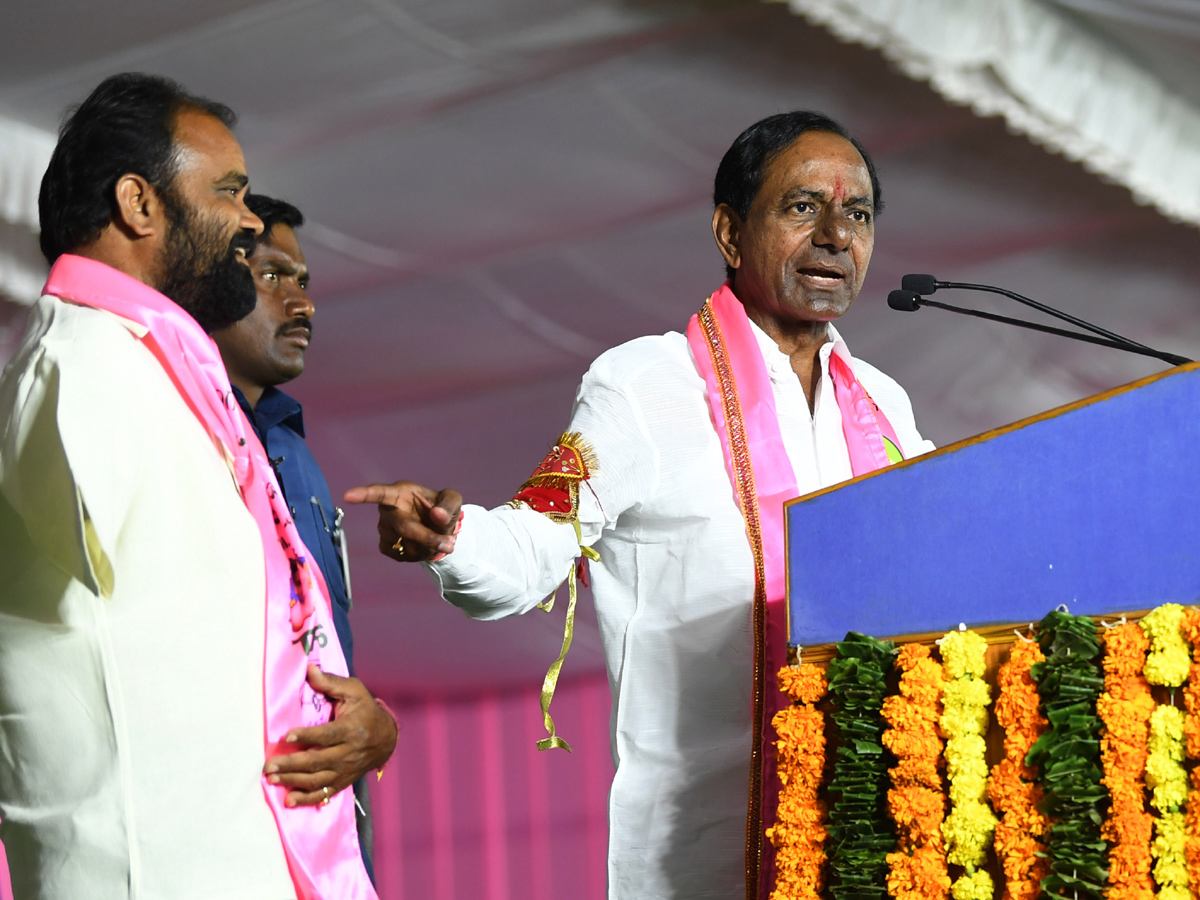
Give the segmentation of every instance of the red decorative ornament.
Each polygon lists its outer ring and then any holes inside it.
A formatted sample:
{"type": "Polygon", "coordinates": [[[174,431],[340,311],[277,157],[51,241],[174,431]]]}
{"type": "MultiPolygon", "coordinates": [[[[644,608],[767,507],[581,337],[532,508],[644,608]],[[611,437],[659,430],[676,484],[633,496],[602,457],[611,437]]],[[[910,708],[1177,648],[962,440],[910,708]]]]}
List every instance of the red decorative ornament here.
{"type": "Polygon", "coordinates": [[[594,451],[579,433],[569,432],[561,435],[555,445],[510,502],[514,505],[523,504],[557,522],[572,522],[577,519],[579,486],[595,472],[597,467],[594,451]]]}

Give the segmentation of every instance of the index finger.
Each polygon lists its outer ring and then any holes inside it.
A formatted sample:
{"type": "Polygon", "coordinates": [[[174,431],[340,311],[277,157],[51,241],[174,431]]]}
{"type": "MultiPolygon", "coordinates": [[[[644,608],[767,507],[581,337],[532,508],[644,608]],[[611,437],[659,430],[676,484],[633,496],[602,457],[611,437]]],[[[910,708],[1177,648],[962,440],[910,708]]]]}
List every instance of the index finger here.
{"type": "MultiPolygon", "coordinates": [[[[334,719],[320,725],[292,729],[288,734],[288,742],[293,744],[304,745],[311,747],[329,747],[345,742],[347,729],[341,721],[334,719]]],[[[295,751],[299,753],[305,751],[295,751]]]]}
{"type": "Polygon", "coordinates": [[[356,504],[365,503],[376,503],[396,506],[402,495],[402,490],[395,485],[376,484],[354,487],[344,492],[343,497],[344,502],[356,504]]]}

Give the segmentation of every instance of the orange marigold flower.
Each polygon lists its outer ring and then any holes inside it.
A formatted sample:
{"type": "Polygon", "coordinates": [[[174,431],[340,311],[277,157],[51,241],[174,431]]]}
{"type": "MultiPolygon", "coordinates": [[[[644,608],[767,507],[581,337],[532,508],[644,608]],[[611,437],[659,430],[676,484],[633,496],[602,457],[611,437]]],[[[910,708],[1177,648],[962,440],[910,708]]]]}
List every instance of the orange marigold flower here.
{"type": "Polygon", "coordinates": [[[1145,773],[1150,719],[1155,707],[1148,682],[1142,673],[1150,642],[1144,630],[1135,623],[1127,623],[1108,630],[1101,638],[1104,648],[1105,692],[1097,699],[1097,713],[1106,727],[1101,742],[1101,755],[1104,773],[1103,782],[1110,794],[1109,815],[1102,827],[1101,836],[1112,844],[1109,853],[1109,899],[1114,900],[1153,900],[1154,886],[1151,877],[1151,845],[1154,817],[1145,811],[1145,773]]]}
{"type": "Polygon", "coordinates": [[[777,676],[780,690],[796,702],[808,704],[815,704],[826,694],[827,686],[823,672],[818,666],[811,664],[803,664],[795,667],[789,666],[780,669],[777,676]]]}
{"type": "Polygon", "coordinates": [[[1114,675],[1125,678],[1141,676],[1145,655],[1150,647],[1150,640],[1143,630],[1132,623],[1126,623],[1106,631],[1102,636],[1105,653],[1102,663],[1106,675],[1114,675]]]}
{"type": "Polygon", "coordinates": [[[1200,608],[1194,607],[1187,607],[1184,611],[1180,621],[1180,630],[1185,640],[1193,647],[1193,658],[1200,662],[1200,608]]]}
{"type": "Polygon", "coordinates": [[[997,679],[999,695],[994,707],[997,721],[1005,730],[1004,750],[1006,757],[991,770],[988,787],[988,796],[1000,818],[995,830],[993,845],[1005,878],[1003,900],[1036,900],[1040,892],[1039,880],[1049,873],[1048,861],[1036,854],[1045,852],[1045,845],[1037,839],[1048,832],[1049,821],[1036,808],[1042,797],[1041,790],[1034,781],[1034,774],[1024,763],[1025,757],[1034,743],[1049,725],[1038,709],[1039,697],[1031,673],[1032,665],[1045,659],[1037,644],[1018,640],[1011,648],[1008,660],[1000,667],[997,679]]]}
{"type": "Polygon", "coordinates": [[[888,868],[887,887],[889,894],[897,900],[922,900],[947,897],[950,887],[941,828],[945,813],[945,800],[939,768],[942,746],[938,731],[939,707],[944,685],[941,665],[933,659],[929,647],[916,643],[903,645],[897,654],[896,665],[901,672],[898,694],[885,699],[881,713],[888,726],[881,741],[897,757],[897,764],[889,770],[893,787],[888,793],[888,809],[897,827],[897,851],[887,855],[888,868]]]}
{"type": "Polygon", "coordinates": [[[813,705],[826,693],[824,673],[816,666],[807,664],[797,667],[786,667],[778,673],[780,688],[796,702],[777,713],[771,720],[778,736],[776,747],[778,751],[777,768],[781,786],[775,824],[766,830],[766,837],[776,849],[776,880],[771,900],[819,900],[824,884],[824,844],[827,838],[826,808],[819,795],[825,759],[824,716],[813,705]]]}
{"type": "MultiPolygon", "coordinates": [[[[1183,692],[1186,715],[1184,728],[1185,754],[1191,761],[1200,758],[1200,609],[1193,607],[1184,610],[1180,623],[1181,634],[1191,647],[1194,662],[1189,668],[1188,676],[1183,692]]],[[[1190,775],[1190,785],[1185,808],[1185,838],[1183,850],[1185,864],[1192,896],[1200,892],[1200,766],[1193,766],[1190,775]]]]}

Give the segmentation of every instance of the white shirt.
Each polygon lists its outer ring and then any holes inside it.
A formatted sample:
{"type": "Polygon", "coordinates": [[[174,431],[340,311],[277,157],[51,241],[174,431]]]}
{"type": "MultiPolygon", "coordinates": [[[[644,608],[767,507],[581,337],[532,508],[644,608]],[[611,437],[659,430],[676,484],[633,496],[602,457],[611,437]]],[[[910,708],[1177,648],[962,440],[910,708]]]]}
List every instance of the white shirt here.
{"type": "MultiPolygon", "coordinates": [[[[583,379],[569,428],[593,446],[599,466],[579,494],[583,543],[598,550],[601,562],[591,564],[593,591],[613,698],[611,729],[616,772],[609,800],[609,897],[618,900],[698,900],[744,896],[746,819],[751,745],[754,568],[750,546],[711,417],[705,387],[682,333],[637,339],[600,355],[583,379]]],[[[572,525],[557,524],[530,509],[468,507],[454,553],[429,567],[445,597],[474,618],[490,619],[530,610],[562,581],[579,552],[572,525]]],[[[787,357],[752,323],[769,371],[784,444],[802,494],[848,479],[853,474],[827,364],[831,352],[850,356],[834,329],[819,354],[822,370],[813,414],[787,357]]],[[[853,371],[892,424],[907,458],[933,449],[917,432],[908,396],[897,383],[865,362],[852,360],[853,371]]]]}
{"type": "Polygon", "coordinates": [[[17,899],[274,900],[296,897],[280,841],[259,780],[264,754],[263,676],[265,577],[261,538],[224,461],[159,364],[139,339],[141,327],[101,311],[44,296],[33,310],[24,341],[0,381],[0,807],[0,827],[17,899]]]}

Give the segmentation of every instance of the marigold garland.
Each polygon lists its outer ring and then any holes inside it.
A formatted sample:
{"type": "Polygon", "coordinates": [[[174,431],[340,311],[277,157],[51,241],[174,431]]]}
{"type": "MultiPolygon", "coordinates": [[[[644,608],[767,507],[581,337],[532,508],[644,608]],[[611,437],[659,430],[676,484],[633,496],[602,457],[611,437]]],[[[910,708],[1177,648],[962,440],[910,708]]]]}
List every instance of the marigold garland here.
{"type": "Polygon", "coordinates": [[[1154,885],[1150,878],[1151,862],[1150,846],[1153,816],[1146,812],[1144,801],[1149,723],[1155,704],[1143,672],[1149,641],[1141,627],[1134,623],[1126,623],[1113,628],[1103,635],[1105,682],[1105,692],[1097,699],[1097,711],[1105,727],[1101,748],[1105,785],[1111,798],[1109,814],[1101,830],[1102,837],[1112,845],[1109,851],[1109,900],[1150,900],[1154,895],[1154,885]]]}
{"type": "MultiPolygon", "coordinates": [[[[1190,900],[1185,852],[1185,816],[1180,810],[1187,802],[1187,773],[1182,764],[1185,752],[1184,712],[1171,705],[1162,704],[1151,713],[1146,768],[1146,782],[1151,791],[1150,803],[1157,813],[1151,850],[1154,859],[1153,872],[1161,900],[1190,900]]],[[[1161,604],[1138,623],[1151,644],[1143,674],[1151,684],[1173,687],[1181,686],[1188,676],[1190,660],[1182,629],[1184,611],[1180,604],[1161,604]]]]}
{"type": "Polygon", "coordinates": [[[897,765],[889,770],[892,786],[888,793],[888,809],[897,828],[897,849],[886,857],[889,870],[887,881],[888,893],[897,900],[924,900],[928,898],[943,898],[949,893],[950,883],[940,829],[944,818],[944,798],[938,764],[942,751],[942,742],[937,733],[940,700],[944,685],[942,666],[932,659],[928,647],[915,643],[902,646],[894,663],[902,673],[899,682],[899,694],[887,697],[882,705],[882,718],[890,727],[882,735],[882,744],[896,755],[897,765]]]}
{"type": "MultiPolygon", "coordinates": [[[[1185,721],[1185,756],[1194,761],[1200,758],[1200,611],[1193,607],[1186,609],[1181,619],[1180,627],[1182,635],[1191,646],[1194,658],[1183,693],[1187,715],[1185,721]]],[[[1191,771],[1191,789],[1188,796],[1185,818],[1185,859],[1189,875],[1189,885],[1193,894],[1200,893],[1200,765],[1194,765],[1191,771]]]]}
{"type": "Polygon", "coordinates": [[[1035,900],[1040,890],[1039,881],[1049,873],[1043,840],[1049,824],[1037,807],[1043,796],[1032,769],[1025,764],[1025,757],[1049,724],[1038,708],[1039,697],[1031,673],[1031,666],[1045,659],[1037,643],[1017,640],[998,674],[998,697],[995,704],[995,717],[1005,732],[1004,742],[1005,758],[992,769],[988,790],[993,809],[1001,816],[995,831],[994,849],[1006,878],[1002,900],[1035,900]]]}
{"type": "Polygon", "coordinates": [[[950,784],[949,795],[952,808],[941,828],[946,844],[948,862],[964,867],[965,871],[953,884],[952,893],[955,900],[992,900],[993,887],[990,875],[982,869],[997,821],[987,802],[986,792],[988,771],[985,758],[990,688],[984,680],[986,640],[973,631],[949,632],[942,640],[941,651],[947,682],[943,695],[943,713],[939,723],[947,737],[945,756],[950,784]]]}
{"type": "Polygon", "coordinates": [[[1175,687],[1182,685],[1187,678],[1191,662],[1181,629],[1183,609],[1179,604],[1169,603],[1157,607],[1144,617],[1139,624],[1151,643],[1143,673],[1149,684],[1175,687]]]}
{"type": "Polygon", "coordinates": [[[1040,882],[1044,893],[1061,898],[1102,898],[1109,873],[1105,865],[1105,843],[1101,835],[1101,812],[1108,799],[1099,764],[1101,723],[1096,715],[1096,703],[1104,683],[1099,663],[1100,646],[1093,620],[1056,611],[1043,618],[1038,627],[1039,645],[1046,658],[1031,669],[1050,727],[1036,742],[1025,760],[1038,768],[1039,783],[1045,796],[1040,808],[1052,819],[1046,848],[1050,871],[1040,882]]]}
{"type": "Polygon", "coordinates": [[[852,632],[840,643],[826,680],[817,666],[788,667],[779,672],[780,685],[795,703],[775,716],[781,787],[778,818],[766,835],[777,849],[777,877],[770,900],[820,900],[826,885],[834,900],[883,900],[884,889],[896,900],[993,900],[993,884],[984,864],[991,844],[1005,876],[1002,900],[1036,900],[1040,892],[1064,900],[1187,900],[1200,894],[1200,764],[1185,769],[1183,759],[1200,760],[1200,611],[1167,603],[1136,623],[1124,623],[1099,636],[1092,619],[1053,612],[1040,623],[1038,643],[1016,643],[999,674],[995,717],[1005,732],[1005,758],[988,775],[985,758],[990,690],[984,676],[985,639],[970,631],[951,632],[942,640],[942,666],[918,643],[901,647],[852,632]],[[815,705],[829,688],[839,740],[828,812],[820,797],[825,756],[824,718],[815,705]],[[1185,683],[1183,710],[1154,704],[1149,683],[1177,687],[1185,683]],[[893,651],[899,675],[899,694],[884,698],[886,674],[893,651]],[[939,754],[946,760],[950,814],[942,790],[939,754]],[[947,864],[965,869],[951,887],[947,864]],[[1145,810],[1147,788],[1157,817],[1145,810]]]}
{"type": "Polygon", "coordinates": [[[1158,900],[1190,900],[1191,896],[1188,886],[1188,876],[1184,853],[1185,841],[1185,817],[1183,813],[1176,811],[1163,814],[1156,825],[1156,834],[1151,848],[1155,857],[1154,876],[1160,887],[1157,896],[1158,900]]]}
{"type": "Polygon", "coordinates": [[[1155,835],[1152,845],[1154,877],[1160,888],[1158,895],[1163,900],[1188,900],[1190,895],[1185,857],[1185,842],[1184,815],[1178,809],[1186,801],[1187,776],[1182,764],[1184,749],[1183,727],[1184,717],[1182,710],[1163,704],[1155,709],[1150,720],[1149,756],[1146,769],[1146,782],[1152,788],[1151,805],[1160,813],[1155,825],[1155,835]]]}
{"type": "Polygon", "coordinates": [[[819,795],[825,760],[824,717],[814,705],[825,695],[827,687],[823,673],[816,665],[806,664],[781,669],[778,675],[780,689],[795,702],[777,713],[771,720],[779,738],[776,743],[778,772],[781,783],[776,824],[766,830],[766,836],[776,848],[776,883],[769,900],[818,900],[824,885],[824,846],[827,836],[825,824],[826,808],[819,795]]]}
{"type": "Polygon", "coordinates": [[[852,631],[837,646],[837,652],[827,671],[830,698],[834,707],[832,717],[839,739],[833,776],[829,788],[836,798],[829,813],[829,893],[837,900],[884,900],[886,875],[886,854],[895,848],[895,832],[885,812],[888,756],[881,742],[883,724],[880,714],[885,692],[885,674],[889,670],[894,645],[852,631]]]}

